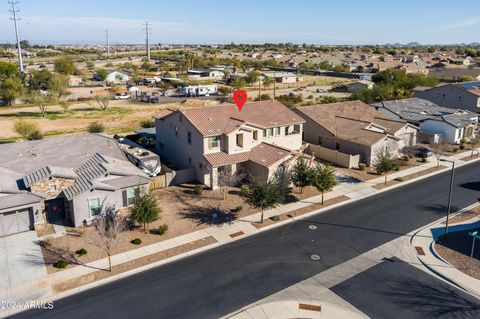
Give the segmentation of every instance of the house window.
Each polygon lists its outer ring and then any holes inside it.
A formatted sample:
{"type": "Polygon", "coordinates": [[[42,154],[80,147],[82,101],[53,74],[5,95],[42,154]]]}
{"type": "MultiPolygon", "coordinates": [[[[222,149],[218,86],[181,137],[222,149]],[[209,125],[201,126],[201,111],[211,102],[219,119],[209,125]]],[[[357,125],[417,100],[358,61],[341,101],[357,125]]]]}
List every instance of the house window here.
{"type": "Polygon", "coordinates": [[[324,144],[323,143],[323,137],[322,136],[318,136],[317,140],[317,144],[320,145],[324,144]]]}
{"type": "Polygon", "coordinates": [[[243,134],[236,134],[236,146],[239,147],[243,147],[243,134]]]}
{"type": "Polygon", "coordinates": [[[220,136],[214,136],[209,138],[209,149],[214,149],[219,147],[220,141],[220,136]]]}
{"type": "Polygon", "coordinates": [[[100,214],[101,210],[100,198],[91,198],[93,199],[88,199],[88,204],[90,215],[90,217],[93,217],[100,214]]]}
{"type": "Polygon", "coordinates": [[[193,144],[192,143],[191,139],[192,135],[190,131],[188,132],[187,133],[187,140],[189,144],[193,144]]]}
{"type": "Polygon", "coordinates": [[[267,136],[267,131],[268,130],[264,129],[263,128],[262,133],[263,138],[266,138],[267,136]]]}
{"type": "Polygon", "coordinates": [[[258,139],[258,131],[254,131],[252,135],[254,141],[257,141],[258,139]]]}
{"type": "Polygon", "coordinates": [[[273,133],[273,128],[269,128],[267,133],[268,137],[272,137],[274,132],[273,133]]]}
{"type": "Polygon", "coordinates": [[[51,192],[55,192],[57,190],[57,186],[54,184],[50,184],[49,187],[51,192]]]}
{"type": "Polygon", "coordinates": [[[286,126],[285,129],[285,136],[289,135],[289,126],[286,126]]]}
{"type": "Polygon", "coordinates": [[[335,146],[336,150],[340,150],[340,144],[338,143],[337,142],[335,146]]]}
{"type": "Polygon", "coordinates": [[[280,136],[280,132],[281,128],[280,127],[276,127],[275,130],[275,136],[280,136]]]}
{"type": "Polygon", "coordinates": [[[128,206],[133,205],[133,204],[135,197],[135,189],[133,188],[128,188],[124,190],[124,206],[128,206]]]}
{"type": "Polygon", "coordinates": [[[294,127],[294,131],[291,133],[296,134],[300,133],[301,129],[301,125],[297,124],[295,124],[294,127]]]}

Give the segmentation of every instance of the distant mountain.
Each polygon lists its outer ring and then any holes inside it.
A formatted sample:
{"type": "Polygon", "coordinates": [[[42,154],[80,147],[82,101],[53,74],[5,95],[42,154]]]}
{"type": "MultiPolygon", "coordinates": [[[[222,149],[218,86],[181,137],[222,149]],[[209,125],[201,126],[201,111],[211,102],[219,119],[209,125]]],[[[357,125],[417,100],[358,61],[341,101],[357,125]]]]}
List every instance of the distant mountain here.
{"type": "Polygon", "coordinates": [[[410,42],[405,44],[399,43],[398,42],[396,43],[391,44],[389,43],[385,44],[385,46],[398,47],[402,47],[406,46],[410,47],[421,46],[421,44],[417,42],[410,42]]]}

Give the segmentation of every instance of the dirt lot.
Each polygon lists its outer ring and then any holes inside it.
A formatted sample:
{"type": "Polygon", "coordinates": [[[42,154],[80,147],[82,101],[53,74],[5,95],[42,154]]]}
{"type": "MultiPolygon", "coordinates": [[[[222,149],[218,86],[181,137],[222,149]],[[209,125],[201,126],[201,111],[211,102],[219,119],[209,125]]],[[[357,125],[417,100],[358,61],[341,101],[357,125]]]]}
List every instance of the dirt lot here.
{"type": "Polygon", "coordinates": [[[135,103],[131,101],[111,101],[107,109],[104,111],[99,110],[95,101],[73,103],[65,115],[60,106],[56,105],[48,106],[47,114],[43,117],[38,107],[15,107],[17,108],[6,107],[0,109],[0,139],[6,139],[18,137],[13,128],[14,124],[16,120],[21,119],[29,120],[38,124],[44,135],[57,135],[77,133],[86,131],[89,123],[96,121],[102,122],[105,125],[107,132],[112,134],[130,132],[140,127],[140,122],[147,119],[151,119],[154,115],[165,108],[196,107],[208,104],[212,104],[212,101],[204,101],[197,103],[189,102],[191,103],[153,104],[135,103]]]}
{"type": "Polygon", "coordinates": [[[112,271],[101,270],[73,279],[62,282],[53,286],[53,290],[57,293],[65,291],[96,281],[121,273],[147,265],[171,257],[212,244],[217,241],[211,236],[206,238],[182,245],[140,258],[112,267],[112,271]]]}

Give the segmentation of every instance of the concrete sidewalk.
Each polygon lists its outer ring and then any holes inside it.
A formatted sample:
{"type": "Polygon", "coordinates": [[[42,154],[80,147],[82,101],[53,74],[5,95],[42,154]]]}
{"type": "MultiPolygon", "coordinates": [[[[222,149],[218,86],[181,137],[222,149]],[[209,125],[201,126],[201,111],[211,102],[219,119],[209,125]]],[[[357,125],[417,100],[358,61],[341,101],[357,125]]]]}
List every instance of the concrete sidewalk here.
{"type": "MultiPolygon", "coordinates": [[[[107,278],[95,283],[84,286],[71,292],[76,292],[97,285],[120,278],[139,271],[157,266],[196,253],[263,231],[288,223],[295,219],[290,219],[267,226],[259,229],[251,224],[260,222],[261,214],[257,213],[229,223],[213,226],[157,243],[132,250],[112,256],[112,266],[118,265],[135,259],[140,258],[211,236],[216,239],[217,243],[206,246],[141,268],[107,278]],[[235,237],[230,235],[241,233],[235,237]]],[[[440,173],[450,169],[446,168],[377,191],[373,186],[384,183],[384,177],[379,177],[368,181],[355,184],[343,183],[335,187],[332,191],[325,194],[325,200],[346,196],[348,200],[323,208],[304,214],[296,218],[305,218],[366,197],[414,182],[420,179],[440,173]]],[[[31,282],[20,286],[8,287],[8,294],[11,300],[18,299],[25,295],[25,291],[36,290],[40,286],[49,288],[54,284],[79,277],[103,269],[107,269],[109,259],[105,258],[87,264],[66,269],[46,276],[40,280],[31,282]]],[[[264,216],[265,220],[275,215],[282,215],[298,209],[321,203],[321,195],[319,195],[270,210],[265,212],[264,216]]],[[[408,176],[436,166],[436,159],[431,157],[430,162],[388,175],[387,180],[408,176]]],[[[457,167],[467,164],[459,158],[467,157],[472,151],[468,151],[445,158],[455,161],[457,167]]],[[[51,298],[56,299],[67,294],[55,295],[51,294],[51,298]]],[[[471,161],[472,162],[480,159],[480,157],[471,161]]]]}
{"type": "MultiPolygon", "coordinates": [[[[456,268],[441,257],[435,250],[435,241],[444,233],[445,223],[444,225],[445,218],[428,226],[419,231],[412,239],[412,246],[421,248],[424,254],[418,254],[417,257],[427,270],[439,278],[448,282],[480,298],[480,280],[474,278],[467,275],[456,268]]],[[[449,225],[449,232],[452,232],[470,229],[476,225],[480,228],[480,217],[476,217],[469,220],[449,225]]],[[[452,216],[459,214],[467,210],[480,204],[475,204],[461,210],[452,216]]]]}

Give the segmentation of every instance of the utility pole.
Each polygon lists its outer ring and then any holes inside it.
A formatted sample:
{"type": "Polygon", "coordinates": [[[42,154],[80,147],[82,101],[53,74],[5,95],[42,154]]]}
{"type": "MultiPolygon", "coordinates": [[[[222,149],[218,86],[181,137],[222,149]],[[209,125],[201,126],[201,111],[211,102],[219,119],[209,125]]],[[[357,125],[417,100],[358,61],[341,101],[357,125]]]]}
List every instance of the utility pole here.
{"type": "Polygon", "coordinates": [[[146,47],[147,61],[150,61],[150,50],[149,35],[151,34],[150,29],[150,25],[147,20],[145,23],[145,27],[146,43],[146,47]]]}
{"type": "Polygon", "coordinates": [[[110,51],[109,36],[108,29],[105,30],[106,34],[106,38],[107,54],[107,59],[111,58],[110,57],[110,51]]]}
{"type": "Polygon", "coordinates": [[[449,194],[448,198],[447,215],[445,226],[444,237],[446,239],[448,235],[449,219],[451,208],[451,203],[453,187],[454,175],[455,166],[455,162],[451,160],[444,159],[440,159],[440,161],[447,162],[451,163],[452,165],[451,173],[450,178],[449,194]]]}
{"type": "Polygon", "coordinates": [[[12,9],[8,10],[13,14],[13,17],[9,19],[14,21],[17,45],[18,57],[19,66],[21,74],[22,72],[23,74],[24,70],[22,58],[22,53],[20,43],[19,31],[18,30],[17,21],[21,19],[17,17],[17,13],[21,11],[17,9],[16,8],[16,4],[20,3],[19,2],[14,0],[7,2],[12,5],[12,9]]]}

